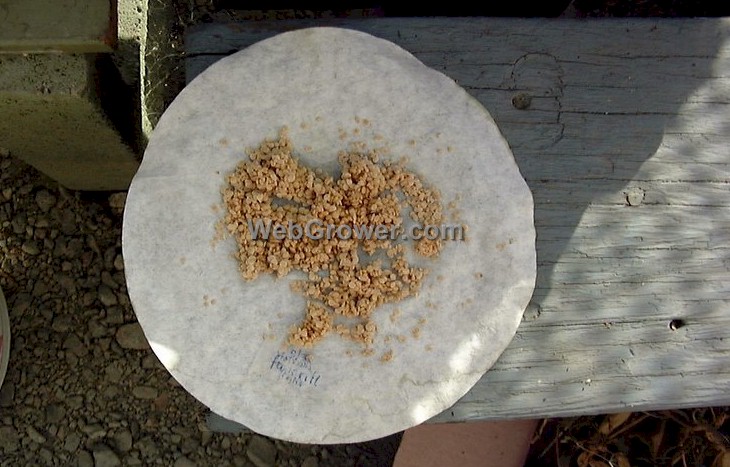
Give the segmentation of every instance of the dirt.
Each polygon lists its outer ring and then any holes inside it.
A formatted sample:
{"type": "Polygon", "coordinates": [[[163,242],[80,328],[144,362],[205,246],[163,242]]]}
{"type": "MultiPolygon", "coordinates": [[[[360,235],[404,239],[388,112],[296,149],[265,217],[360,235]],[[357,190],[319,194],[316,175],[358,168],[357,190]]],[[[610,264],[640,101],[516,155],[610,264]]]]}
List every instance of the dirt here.
{"type": "Polygon", "coordinates": [[[154,356],[135,318],[126,289],[121,244],[123,194],[91,194],[65,190],[19,160],[0,151],[0,285],[7,299],[11,324],[11,347],[8,371],[0,392],[0,465],[72,465],[91,466],[136,465],[333,466],[370,466],[391,465],[399,437],[352,445],[302,445],[269,439],[246,430],[239,433],[213,432],[206,422],[209,410],[181,388],[154,356]]]}

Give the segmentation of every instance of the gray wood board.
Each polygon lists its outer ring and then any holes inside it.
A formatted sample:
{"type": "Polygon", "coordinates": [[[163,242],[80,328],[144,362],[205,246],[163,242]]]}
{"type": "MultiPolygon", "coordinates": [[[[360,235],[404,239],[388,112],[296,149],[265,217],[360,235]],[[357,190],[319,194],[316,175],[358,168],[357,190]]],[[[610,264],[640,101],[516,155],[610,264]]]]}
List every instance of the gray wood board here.
{"type": "Polygon", "coordinates": [[[535,197],[538,258],[537,288],[515,339],[497,363],[459,403],[434,419],[440,421],[545,417],[730,404],[730,195],[730,19],[626,20],[573,20],[462,18],[391,18],[387,19],[263,22],[203,25],[187,35],[187,74],[189,80],[220,58],[277,33],[303,27],[323,25],[357,29],[394,42],[460,83],[491,112],[514,152],[515,158],[535,197]],[[520,93],[533,98],[528,109],[517,109],[512,100],[520,93]],[[683,326],[672,331],[670,320],[682,320],[683,326]]]}

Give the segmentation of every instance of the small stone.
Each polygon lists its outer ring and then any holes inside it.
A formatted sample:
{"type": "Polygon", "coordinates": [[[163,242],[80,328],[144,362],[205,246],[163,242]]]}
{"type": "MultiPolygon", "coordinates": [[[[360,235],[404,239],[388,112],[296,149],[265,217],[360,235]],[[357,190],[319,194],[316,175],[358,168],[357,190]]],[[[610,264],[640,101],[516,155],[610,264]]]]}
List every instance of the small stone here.
{"type": "Polygon", "coordinates": [[[94,460],[92,456],[89,452],[85,450],[80,450],[76,456],[77,466],[80,467],[94,467],[94,460]]]}
{"type": "Polygon", "coordinates": [[[40,252],[39,248],[35,240],[29,240],[25,242],[24,242],[21,247],[22,251],[29,255],[34,256],[39,254],[40,252]]]}
{"type": "Polygon", "coordinates": [[[15,394],[15,386],[11,381],[6,381],[0,388],[0,407],[12,407],[15,394]]]}
{"type": "Polygon", "coordinates": [[[134,446],[139,450],[142,457],[150,459],[156,459],[159,454],[159,450],[156,444],[151,437],[146,437],[139,440],[134,446]]]}
{"type": "Polygon", "coordinates": [[[136,466],[141,466],[142,464],[138,454],[134,452],[131,453],[124,457],[124,465],[129,467],[136,466]]]}
{"type": "Polygon", "coordinates": [[[50,193],[46,190],[42,190],[36,193],[35,200],[37,204],[43,213],[47,212],[55,205],[57,200],[55,196],[50,193]]]}
{"type": "Polygon", "coordinates": [[[73,323],[71,317],[67,315],[59,315],[61,316],[56,316],[53,320],[51,325],[51,329],[56,332],[64,333],[69,331],[72,327],[73,323]]]}
{"type": "Polygon", "coordinates": [[[172,466],[177,467],[196,467],[196,464],[185,456],[180,456],[182,457],[177,458],[172,466]]]}
{"type": "Polygon", "coordinates": [[[117,449],[121,452],[128,452],[131,448],[133,444],[133,438],[131,432],[127,429],[123,429],[114,434],[114,442],[117,449]]]}
{"type": "Polygon", "coordinates": [[[83,239],[79,238],[70,239],[66,245],[64,253],[67,258],[73,259],[79,257],[83,253],[84,249],[84,244],[83,239]]]}
{"type": "Polygon", "coordinates": [[[204,447],[205,446],[211,441],[213,437],[213,433],[208,430],[204,430],[200,432],[201,438],[201,443],[204,447]]]}
{"type": "Polygon", "coordinates": [[[132,391],[134,396],[139,399],[145,399],[149,400],[157,398],[158,393],[157,389],[147,386],[135,386],[132,391]]]}
{"type": "Polygon", "coordinates": [[[63,449],[69,452],[74,452],[78,448],[81,439],[80,435],[76,432],[70,432],[66,437],[64,442],[63,449]]]}
{"type": "Polygon", "coordinates": [[[118,396],[120,391],[119,390],[116,386],[108,386],[102,390],[102,395],[105,399],[110,400],[114,399],[118,396]]]}
{"type": "Polygon", "coordinates": [[[12,310],[14,315],[21,315],[30,308],[31,300],[32,300],[30,295],[26,293],[21,293],[16,296],[14,304],[12,310]]]}
{"type": "Polygon", "coordinates": [[[44,447],[39,450],[39,455],[44,462],[42,463],[45,465],[53,465],[53,455],[50,450],[44,447]]]}
{"type": "Polygon", "coordinates": [[[116,307],[112,307],[107,310],[106,315],[105,322],[111,324],[120,324],[124,322],[124,317],[122,308],[116,307]]]}
{"type": "Polygon", "coordinates": [[[115,289],[119,288],[119,284],[115,281],[110,272],[105,270],[106,271],[102,271],[101,276],[101,280],[102,284],[103,284],[114,290],[115,289]]]}
{"type": "Polygon", "coordinates": [[[148,355],[147,355],[142,359],[141,364],[142,368],[146,369],[161,368],[161,364],[154,354],[150,354],[148,355]]]}
{"type": "Polygon", "coordinates": [[[254,435],[248,445],[246,452],[246,454],[250,461],[257,467],[270,467],[275,465],[276,457],[276,448],[273,442],[263,436],[254,435]]]}
{"type": "Polygon", "coordinates": [[[17,432],[14,427],[10,426],[0,426],[0,452],[4,452],[8,453],[13,452],[18,449],[19,445],[19,441],[17,432]]]}
{"type": "Polygon", "coordinates": [[[44,281],[40,280],[39,280],[35,282],[33,290],[33,295],[37,297],[41,297],[48,293],[50,289],[49,285],[44,281]]]}
{"type": "Polygon", "coordinates": [[[65,339],[63,344],[63,348],[68,350],[74,354],[79,357],[84,357],[87,353],[87,349],[81,341],[75,334],[71,334],[65,339]]]}
{"type": "Polygon", "coordinates": [[[64,274],[57,274],[53,277],[63,289],[67,291],[68,294],[73,294],[76,290],[76,284],[74,280],[71,276],[64,274]]]}
{"type": "Polygon", "coordinates": [[[116,295],[113,291],[108,285],[103,284],[98,287],[98,293],[99,299],[103,305],[109,307],[117,304],[118,300],[116,295]]]}
{"type": "Polygon", "coordinates": [[[107,434],[106,430],[102,426],[98,424],[91,424],[83,427],[82,430],[89,438],[92,441],[98,440],[104,438],[107,434]]]}
{"type": "Polygon", "coordinates": [[[319,462],[316,456],[308,456],[303,462],[301,466],[302,467],[319,467],[319,462]]]}
{"type": "Polygon", "coordinates": [[[89,332],[92,338],[99,338],[110,334],[113,330],[108,329],[96,319],[93,319],[88,322],[88,326],[89,332]]]}
{"type": "Polygon", "coordinates": [[[109,204],[111,208],[120,211],[124,209],[126,201],[127,196],[127,192],[121,192],[115,193],[110,195],[108,199],[109,200],[109,204]]]}
{"type": "Polygon", "coordinates": [[[65,409],[61,405],[53,404],[46,407],[46,423],[52,424],[59,423],[65,417],[66,413],[65,409]]]}
{"type": "Polygon", "coordinates": [[[226,450],[230,449],[231,445],[231,442],[229,438],[227,437],[226,437],[221,440],[221,449],[226,450]]]}
{"type": "Polygon", "coordinates": [[[60,225],[61,232],[65,235],[72,235],[77,232],[78,228],[76,216],[72,211],[68,210],[64,210],[61,214],[60,219],[61,227],[60,225]]]}
{"type": "Polygon", "coordinates": [[[93,447],[93,453],[94,463],[95,467],[112,467],[117,466],[121,464],[119,457],[106,445],[101,444],[93,447]]]}
{"type": "Polygon", "coordinates": [[[122,255],[118,254],[115,258],[113,264],[114,268],[118,271],[123,271],[124,269],[124,263],[122,255]]]}
{"type": "Polygon", "coordinates": [[[182,439],[180,448],[182,453],[186,454],[190,453],[194,451],[198,448],[199,444],[197,440],[189,436],[182,439]]]}
{"type": "Polygon", "coordinates": [[[141,326],[136,322],[120,326],[116,333],[116,341],[122,348],[127,349],[141,350],[149,348],[149,344],[143,333],[141,326]]]}
{"type": "Polygon", "coordinates": [[[29,425],[26,429],[26,433],[27,433],[29,438],[37,443],[42,444],[46,442],[46,438],[41,434],[33,427],[29,425]]]}
{"type": "Polygon", "coordinates": [[[66,399],[66,403],[69,408],[74,409],[80,409],[83,404],[83,397],[81,396],[71,396],[66,399]]]}
{"type": "Polygon", "coordinates": [[[12,229],[14,234],[20,235],[25,233],[25,229],[27,224],[27,217],[25,213],[21,212],[12,219],[11,223],[12,229]]]}
{"type": "Polygon", "coordinates": [[[107,380],[112,383],[118,383],[121,379],[123,375],[123,368],[119,365],[115,363],[112,363],[105,368],[105,375],[107,380]]]}

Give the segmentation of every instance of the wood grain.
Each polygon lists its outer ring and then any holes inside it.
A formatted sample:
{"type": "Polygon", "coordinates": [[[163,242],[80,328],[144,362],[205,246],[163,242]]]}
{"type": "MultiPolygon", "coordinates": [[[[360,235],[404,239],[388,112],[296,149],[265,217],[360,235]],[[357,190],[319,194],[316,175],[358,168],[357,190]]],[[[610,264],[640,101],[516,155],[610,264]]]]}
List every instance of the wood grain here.
{"type": "Polygon", "coordinates": [[[188,80],[225,55],[285,30],[317,25],[339,26],[361,30],[394,42],[462,85],[490,111],[512,148],[520,168],[534,195],[538,258],[538,278],[535,292],[516,337],[497,363],[459,403],[434,419],[440,421],[568,416],[609,412],[730,404],[730,80],[730,19],[630,20],[573,20],[462,18],[370,19],[366,20],[294,21],[205,25],[189,34],[186,47],[188,80]],[[516,96],[530,98],[530,105],[520,110],[512,102],[516,96]],[[684,325],[673,331],[668,324],[675,318],[684,325]]]}

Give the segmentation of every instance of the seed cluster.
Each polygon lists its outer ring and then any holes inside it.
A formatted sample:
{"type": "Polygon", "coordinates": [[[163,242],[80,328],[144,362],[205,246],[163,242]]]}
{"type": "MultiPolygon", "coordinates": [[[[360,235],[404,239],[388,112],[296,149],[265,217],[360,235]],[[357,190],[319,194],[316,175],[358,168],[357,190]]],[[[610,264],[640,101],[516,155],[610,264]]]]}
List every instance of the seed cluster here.
{"type": "MultiPolygon", "coordinates": [[[[412,220],[424,224],[438,225],[444,220],[439,192],[423,184],[416,175],[406,170],[403,163],[381,162],[378,152],[359,144],[352,150],[337,153],[342,175],[337,179],[302,165],[293,155],[293,146],[284,128],[277,139],[267,139],[258,147],[247,151],[249,160],[241,162],[227,177],[222,197],[227,210],[223,223],[228,233],[236,239],[238,246],[237,255],[243,279],[253,280],[263,273],[272,273],[281,278],[294,269],[308,273],[308,279],[294,282],[293,287],[309,299],[303,323],[291,331],[288,341],[293,345],[309,347],[332,331],[367,345],[372,344],[377,328],[370,315],[381,304],[399,301],[418,292],[426,271],[407,263],[404,245],[390,239],[364,238],[341,239],[336,237],[316,239],[305,237],[298,239],[252,238],[248,222],[264,221],[276,225],[304,225],[315,220],[327,225],[371,226],[382,225],[400,234],[403,226],[402,211],[408,206],[412,220]],[[378,252],[384,252],[381,258],[375,259],[378,252]]],[[[414,249],[421,255],[431,257],[439,254],[442,240],[420,239],[414,249]]]]}

